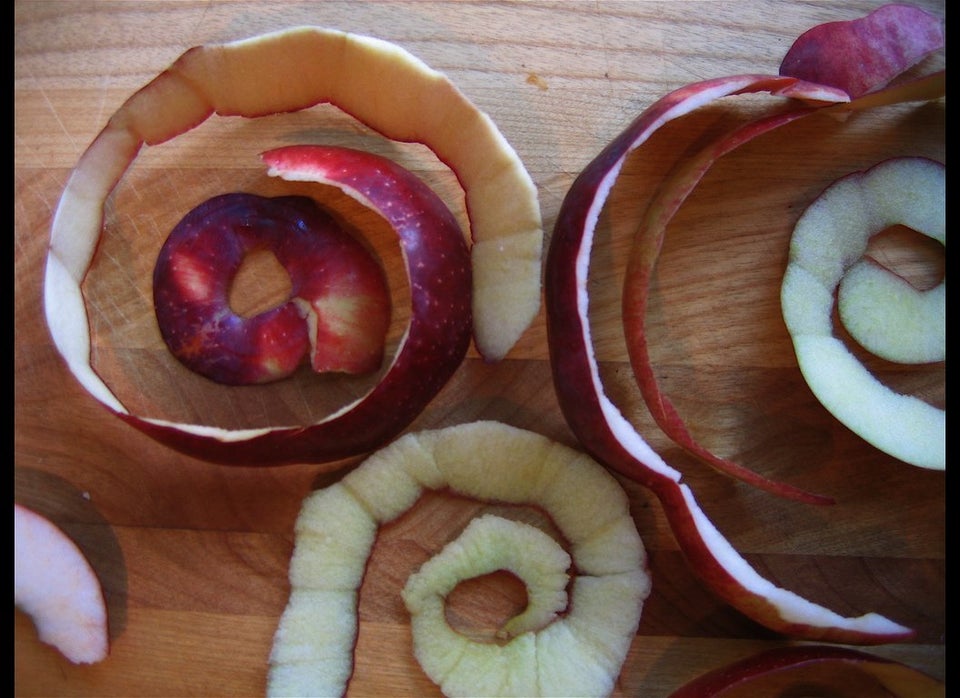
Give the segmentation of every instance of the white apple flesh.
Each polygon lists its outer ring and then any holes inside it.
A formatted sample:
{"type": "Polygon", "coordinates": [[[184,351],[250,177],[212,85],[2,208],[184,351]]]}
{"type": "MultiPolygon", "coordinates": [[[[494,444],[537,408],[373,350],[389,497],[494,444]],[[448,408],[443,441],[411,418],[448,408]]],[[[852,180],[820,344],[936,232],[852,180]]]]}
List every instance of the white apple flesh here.
{"type": "Polygon", "coordinates": [[[14,504],[14,585],[15,605],[32,618],[40,640],[53,646],[73,663],[88,664],[103,661],[109,653],[107,610],[100,581],[81,550],[62,530],[45,517],[19,504],[14,504]]]}
{"type": "Polygon", "coordinates": [[[410,610],[415,654],[427,674],[448,695],[609,695],[638,627],[642,607],[651,590],[646,553],[632,519],[626,494],[614,477],[587,455],[532,432],[495,422],[473,422],[431,431],[410,432],[374,453],[336,484],[308,495],[297,521],[295,547],[291,567],[291,595],[275,635],[268,681],[268,696],[343,695],[351,672],[353,641],[357,634],[356,599],[378,527],[404,514],[426,490],[446,490],[481,501],[534,506],[549,516],[569,550],[538,529],[498,517],[476,520],[452,543],[410,577],[402,595],[410,610]],[[531,606],[502,627],[503,643],[473,640],[449,627],[444,615],[445,595],[460,581],[499,569],[513,570],[530,585],[531,606]],[[574,577],[567,606],[567,574],[574,577]],[[326,601],[330,609],[315,608],[326,601]]]}
{"type": "Polygon", "coordinates": [[[914,396],[894,392],[868,370],[833,331],[834,294],[844,283],[848,269],[855,272],[839,299],[841,321],[860,343],[894,361],[918,358],[923,362],[943,359],[945,348],[945,279],[929,291],[918,291],[892,272],[861,260],[871,237],[899,223],[945,244],[945,166],[927,158],[901,157],[884,161],[865,171],[851,174],[833,183],[814,200],[797,221],[791,240],[789,261],[781,289],[782,311],[804,378],[823,406],[853,431],[884,452],[920,468],[945,469],[945,410],[914,396]]]}

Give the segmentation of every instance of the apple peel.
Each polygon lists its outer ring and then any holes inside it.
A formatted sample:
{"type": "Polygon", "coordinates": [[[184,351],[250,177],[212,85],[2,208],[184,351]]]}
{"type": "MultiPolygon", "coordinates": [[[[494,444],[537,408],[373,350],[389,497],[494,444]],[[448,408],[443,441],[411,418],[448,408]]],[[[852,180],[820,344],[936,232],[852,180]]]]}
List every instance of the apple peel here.
{"type": "Polygon", "coordinates": [[[399,434],[436,395],[463,361],[470,341],[470,269],[469,252],[455,217],[435,193],[405,168],[381,156],[348,148],[306,145],[281,147],[261,154],[272,175],[288,179],[335,186],[383,216],[398,235],[410,283],[412,315],[398,349],[376,386],[357,400],[312,425],[233,430],[138,417],[118,412],[121,418],[152,437],[180,451],[210,461],[228,464],[275,465],[301,462],[322,463],[370,452],[399,434]]]}
{"type": "Polygon", "coordinates": [[[27,507],[14,503],[14,550],[15,556],[14,585],[15,605],[33,618],[40,641],[53,646],[74,664],[89,664],[103,661],[109,654],[108,622],[106,606],[100,581],[87,559],[74,542],[58,527],[45,517],[27,507]]]}
{"type": "MultiPolygon", "coordinates": [[[[723,97],[752,92],[768,92],[795,97],[813,96],[820,101],[831,93],[836,103],[847,101],[846,94],[806,85],[792,78],[753,74],[746,74],[713,79],[691,84],[669,93],[646,110],[612,141],[580,174],[567,192],[556,222],[546,264],[547,327],[555,385],[565,417],[586,444],[592,441],[592,419],[583,419],[578,404],[585,391],[598,397],[597,416],[617,427],[632,444],[640,461],[649,463],[656,474],[678,482],[681,475],[661,461],[639,436],[625,436],[634,430],[604,395],[589,327],[587,278],[594,231],[602,208],[628,156],[664,124],[723,97]]],[[[733,476],[749,478],[756,485],[782,495],[817,500],[814,496],[781,483],[774,483],[741,468],[732,468],[728,461],[717,459],[713,465],[727,468],[733,476]]],[[[692,440],[677,429],[683,424],[666,408],[658,391],[649,391],[654,415],[667,416],[660,427],[689,445],[692,440]]],[[[659,249],[658,237],[644,238],[648,244],[646,256],[634,256],[649,269],[659,249]]],[[[640,294],[633,318],[642,323],[645,294],[640,294]]],[[[655,387],[651,380],[640,380],[641,389],[655,387]]]]}
{"type": "MultiPolygon", "coordinates": [[[[160,144],[197,126],[212,115],[254,117],[301,110],[329,102],[390,140],[424,144],[453,171],[464,190],[473,243],[475,340],[480,354],[492,362],[504,357],[539,311],[543,230],[537,189],[519,157],[489,116],[476,107],[448,78],[396,44],[377,38],[313,26],[301,26],[228,43],[194,46],[130,98],[116,112],[79,161],[69,179],[52,225],[50,257],[56,258],[79,287],[99,239],[104,201],[144,144],[160,144]]],[[[50,329],[58,336],[70,330],[60,321],[50,329]]]]}
{"type": "MultiPolygon", "coordinates": [[[[933,698],[945,696],[945,685],[927,674],[899,662],[851,648],[819,645],[791,645],[762,651],[722,667],[704,673],[670,694],[669,698],[718,698],[731,690],[748,688],[752,684],[772,675],[783,674],[814,665],[837,667],[851,667],[876,680],[891,698],[933,698]]],[[[846,692],[843,687],[828,685],[825,689],[836,689],[836,694],[831,690],[830,695],[855,697],[862,694],[846,692]]]]}
{"type": "MultiPolygon", "coordinates": [[[[645,328],[646,310],[651,277],[670,221],[715,161],[745,143],[767,132],[808,116],[821,109],[849,112],[904,101],[935,98],[943,94],[942,84],[936,80],[925,79],[873,93],[869,100],[861,98],[834,106],[801,107],[784,110],[742,125],[716,139],[695,155],[679,161],[655,193],[636,231],[627,266],[622,297],[622,312],[625,336],[632,368],[646,405],[660,428],[687,451],[718,470],[757,487],[788,498],[815,504],[833,504],[832,498],[804,492],[784,484],[772,482],[734,462],[716,455],[695,440],[671,401],[660,389],[650,360],[645,328]]],[[[891,293],[896,293],[914,308],[921,305],[933,312],[938,299],[944,298],[942,285],[925,293],[909,292],[890,274],[885,274],[883,289],[896,286],[891,293]]],[[[880,335],[874,324],[869,332],[862,332],[866,339],[885,340],[886,355],[890,356],[896,351],[922,351],[936,342],[935,337],[924,343],[907,343],[895,329],[880,335]]],[[[876,306],[875,294],[848,290],[846,305],[851,308],[856,301],[858,317],[869,317],[864,305],[876,306]]],[[[914,317],[913,323],[923,324],[926,320],[914,317]]],[[[932,348],[925,356],[934,361],[932,348]]],[[[917,336],[929,337],[930,330],[917,336]]]]}
{"type": "Polygon", "coordinates": [[[296,537],[290,572],[291,596],[276,630],[268,675],[268,695],[343,695],[352,669],[352,652],[357,632],[356,607],[360,584],[379,526],[400,516],[415,504],[425,490],[446,490],[481,501],[536,506],[545,512],[558,527],[564,547],[539,529],[494,515],[475,519],[451,544],[409,577],[402,596],[410,609],[416,655],[429,676],[449,695],[609,695],[637,629],[642,607],[651,590],[646,553],[629,512],[628,498],[614,477],[589,456],[536,433],[497,422],[481,421],[439,429],[408,433],[374,453],[335,484],[308,495],[295,525],[296,537]],[[475,642],[451,629],[443,618],[444,595],[463,579],[498,569],[515,569],[533,586],[532,608],[508,621],[500,632],[502,642],[475,642]],[[567,575],[573,575],[573,587],[565,590],[567,575]],[[336,624],[320,620],[337,617],[336,624]]]}
{"type": "Polygon", "coordinates": [[[661,391],[650,359],[645,324],[650,281],[669,222],[709,168],[719,157],[766,132],[806,116],[812,112],[812,108],[801,108],[778,113],[747,124],[716,140],[695,156],[681,160],[655,194],[636,232],[628,261],[622,297],[622,316],[629,357],[638,386],[651,414],[664,433],[690,453],[717,470],[748,484],[784,497],[812,504],[833,504],[832,498],[803,491],[789,485],[771,481],[735,462],[717,455],[699,443],[690,432],[670,399],[661,391]]]}
{"type": "Polygon", "coordinates": [[[892,3],[880,7],[867,15],[856,19],[824,23],[807,30],[796,40],[784,56],[779,70],[780,74],[842,89],[854,98],[884,86],[931,54],[944,46],[943,20],[920,8],[905,4],[892,3]]]}
{"type": "Polygon", "coordinates": [[[276,381],[293,375],[308,354],[314,372],[370,373],[381,366],[390,318],[390,294],[383,270],[375,257],[311,199],[303,196],[266,197],[239,192],[214,196],[193,209],[175,226],[161,248],[153,273],[154,308],[160,333],[172,354],[191,370],[221,384],[244,385],[276,381]],[[229,289],[248,254],[266,250],[283,268],[291,285],[287,299],[247,318],[234,310],[230,302],[229,289]]]}
{"type": "MultiPolygon", "coordinates": [[[[696,576],[715,594],[751,618],[774,631],[804,639],[859,644],[877,644],[910,638],[914,631],[874,613],[848,619],[764,580],[736,551],[709,520],[676,469],[672,468],[652,449],[604,392],[589,326],[587,279],[594,230],[604,203],[628,155],[668,121],[722,97],[758,91],[801,99],[808,105],[746,126],[707,149],[706,154],[687,163],[687,171],[679,170],[651,206],[650,219],[663,226],[715,158],[744,141],[805,113],[854,111],[904,101],[926,101],[944,95],[944,76],[942,72],[852,100],[833,89],[759,75],[730,76],[688,85],[666,95],[640,115],[582,171],[564,198],[551,241],[544,274],[548,337],[555,390],[567,423],[588,452],[603,464],[651,489],[661,502],[676,539],[696,576]],[[835,102],[824,101],[832,93],[835,102]]],[[[659,250],[659,233],[637,243],[648,247],[639,253],[640,269],[652,262],[659,250]]],[[[774,482],[765,489],[793,496],[799,492],[774,482]]],[[[678,420],[666,423],[665,433],[677,435],[678,420]]],[[[658,405],[648,405],[656,415],[658,405]]],[[[644,376],[637,376],[643,389],[644,376]]]]}
{"type": "MultiPolygon", "coordinates": [[[[90,327],[81,287],[101,237],[106,200],[145,144],[158,145],[198,126],[215,113],[224,116],[255,117],[302,110],[324,103],[332,104],[389,139],[425,145],[453,171],[464,190],[470,227],[472,265],[471,320],[477,350],[490,362],[504,357],[539,311],[543,232],[537,189],[518,156],[489,116],[480,110],[446,77],[402,48],[382,39],[311,26],[301,26],[224,44],[209,44],[191,48],[121,105],[79,159],[66,184],[52,221],[44,284],[44,312],[54,344],[73,375],[92,396],[119,416],[168,442],[180,437],[166,435],[181,429],[173,424],[141,419],[129,411],[91,366],[90,327]]],[[[298,439],[295,428],[273,437],[268,429],[254,429],[228,434],[214,427],[189,426],[185,447],[202,458],[218,461],[294,461],[311,448],[293,448],[285,445],[298,439]],[[241,443],[263,437],[272,442],[269,447],[244,449],[241,443]],[[221,452],[210,441],[240,443],[221,452]]],[[[318,450],[311,460],[333,459],[357,450],[347,447],[326,452],[318,450]]],[[[383,442],[360,446],[364,451],[383,442]]]]}
{"type": "Polygon", "coordinates": [[[872,236],[898,223],[945,244],[945,166],[927,158],[897,157],[837,180],[814,200],[797,221],[790,243],[790,255],[781,290],[783,317],[792,340],[802,374],[817,398],[835,417],[875,447],[907,463],[928,469],[945,470],[945,411],[913,396],[896,393],[875,377],[833,332],[832,318],[834,293],[852,267],[856,273],[840,297],[841,319],[852,335],[868,348],[875,347],[895,360],[917,356],[930,361],[942,357],[945,333],[945,279],[929,292],[916,291],[891,272],[872,266],[857,266],[872,236]],[[895,325],[885,330],[868,311],[875,304],[874,293],[884,300],[892,295],[905,300],[885,308],[895,325]],[[915,345],[911,336],[892,337],[904,324],[916,323],[919,340],[915,345]]]}

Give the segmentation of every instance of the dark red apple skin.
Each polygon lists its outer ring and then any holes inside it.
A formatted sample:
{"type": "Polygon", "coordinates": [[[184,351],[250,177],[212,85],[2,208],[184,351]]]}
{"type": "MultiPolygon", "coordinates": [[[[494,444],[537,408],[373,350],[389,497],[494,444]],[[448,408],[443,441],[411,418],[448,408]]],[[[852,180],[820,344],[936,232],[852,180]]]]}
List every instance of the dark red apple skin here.
{"type": "Polygon", "coordinates": [[[604,419],[598,397],[595,393],[583,326],[578,308],[577,259],[584,242],[590,210],[601,197],[600,190],[605,181],[625,157],[663,123],[720,96],[750,91],[790,90],[797,80],[763,75],[742,75],[710,80],[685,86],[663,97],[646,110],[606,146],[580,174],[569,189],[558,213],[545,264],[545,299],[548,339],[555,388],[562,412],[574,432],[588,449],[594,444],[603,444],[610,450],[611,464],[620,463],[628,475],[650,488],[664,478],[636,461],[619,443],[604,419]]]}
{"type": "Polygon", "coordinates": [[[307,320],[294,299],[310,302],[338,298],[361,299],[366,306],[355,335],[331,347],[317,343],[324,367],[350,373],[365,373],[379,368],[390,315],[390,296],[383,270],[372,255],[308,197],[265,197],[244,193],[230,193],[211,198],[189,212],[173,230],[161,248],[153,275],[154,305],[160,332],[170,351],[188,368],[221,384],[238,385],[265,383],[292,375],[311,348],[307,320]],[[229,288],[245,257],[254,250],[271,250],[290,277],[291,293],[288,301],[250,318],[241,317],[230,308],[229,288]]]}
{"type": "Polygon", "coordinates": [[[781,74],[843,89],[852,97],[858,97],[884,85],[944,45],[943,20],[921,9],[907,4],[892,3],[880,7],[864,17],[821,24],[806,31],[796,40],[785,55],[779,70],[781,74]]]}
{"type": "Polygon", "coordinates": [[[458,222],[440,198],[412,173],[384,157],[346,148],[315,146],[290,146],[262,154],[268,166],[300,173],[322,173],[324,182],[333,183],[361,196],[387,220],[396,231],[405,256],[410,285],[412,312],[408,333],[379,383],[356,403],[316,424],[287,428],[273,428],[228,439],[187,433],[177,425],[162,423],[127,414],[117,415],[143,432],[174,449],[200,459],[229,465],[272,466],[299,463],[324,463],[360,455],[379,448],[403,431],[438,393],[461,364],[472,339],[472,277],[468,247],[458,222]]]}
{"type": "Polygon", "coordinates": [[[591,356],[579,307],[578,257],[586,244],[590,213],[605,194],[602,190],[625,157],[663,123],[723,95],[752,91],[790,91],[794,83],[764,76],[731,76],[687,85],[660,99],[634,120],[578,175],[561,204],[547,253],[544,282],[548,345],[556,395],[567,423],[586,451],[607,467],[646,486],[658,497],[680,548],[695,575],[719,598],[774,632],[805,639],[856,644],[875,644],[907,639],[914,633],[868,633],[837,627],[813,626],[786,621],[771,600],[750,590],[724,568],[698,532],[691,509],[678,480],[647,465],[629,451],[615,433],[603,411],[600,392],[594,384],[591,356]]]}
{"type": "MultiPolygon", "coordinates": [[[[735,687],[746,687],[749,683],[770,675],[789,671],[814,664],[849,665],[875,677],[886,687],[885,678],[893,668],[910,675],[918,682],[931,687],[936,683],[934,679],[895,661],[850,648],[824,645],[795,645],[778,647],[756,653],[740,660],[708,672],[694,679],[670,694],[668,698],[709,698],[720,695],[735,687]]],[[[835,695],[840,696],[847,695],[839,686],[835,695]]],[[[900,694],[892,691],[884,694],[893,697],[900,694]]],[[[917,695],[922,695],[921,689],[917,686],[917,695]]]]}
{"type": "Polygon", "coordinates": [[[689,453],[719,471],[774,494],[808,504],[826,505],[836,503],[833,498],[808,492],[784,483],[771,481],[735,462],[717,455],[700,444],[688,430],[685,423],[668,396],[661,392],[649,354],[645,325],[647,302],[651,278],[669,222],[715,161],[729,152],[763,134],[812,114],[817,107],[797,106],[747,123],[734,129],[716,140],[698,156],[679,162],[658,191],[636,233],[628,263],[622,299],[622,313],[626,342],[632,369],[646,405],[661,430],[689,453]]]}

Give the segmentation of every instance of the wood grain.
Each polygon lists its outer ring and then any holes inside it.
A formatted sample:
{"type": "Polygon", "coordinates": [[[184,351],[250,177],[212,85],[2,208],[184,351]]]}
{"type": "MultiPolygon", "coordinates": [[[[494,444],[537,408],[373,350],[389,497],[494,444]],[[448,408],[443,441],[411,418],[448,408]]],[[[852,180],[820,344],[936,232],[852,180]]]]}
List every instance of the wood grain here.
{"type": "MultiPolygon", "coordinates": [[[[172,452],[116,420],[83,391],[60,361],[43,323],[41,286],[51,217],[69,172],[84,149],[122,101],[190,47],[310,23],[378,36],[398,43],[450,77],[494,119],[523,158],[538,187],[548,237],[565,190],[582,167],[639,112],[667,91],[698,79],[745,72],[774,72],[793,38],[815,23],[864,14],[877,2],[277,2],[20,2],[15,3],[14,400],[15,497],[49,515],[80,543],[102,578],[110,610],[112,655],[100,665],[76,668],[38,640],[28,617],[15,613],[15,694],[22,696],[240,696],[264,694],[268,649],[286,598],[293,523],[304,495],[334,478],[312,465],[267,469],[214,466],[172,452]]],[[[658,377],[697,438],[710,448],[767,475],[838,499],[832,508],[788,503],[729,480],[695,462],[661,435],[646,412],[631,375],[618,314],[624,266],[636,218],[659,177],[679,151],[766,103],[746,98],[706,110],[681,126],[666,129],[626,166],[601,218],[591,269],[591,320],[607,392],[660,453],[683,472],[709,515],[747,559],[772,581],[847,615],[875,611],[918,629],[916,641],[870,649],[943,679],[945,672],[945,476],[904,465],[871,448],[825,413],[802,381],[780,313],[778,297],[791,226],[805,205],[833,178],[894,155],[917,154],[944,159],[944,104],[890,108],[842,123],[814,117],[765,136],[718,163],[680,212],[666,239],[652,289],[648,327],[658,377]]],[[[155,252],[178,217],[210,195],[243,188],[270,194],[285,185],[265,176],[256,154],[289,142],[329,142],[372,149],[406,164],[437,189],[466,226],[462,195],[450,172],[422,148],[386,143],[331,108],[247,121],[217,120],[142,154],[109,201],[104,239],[86,284],[97,368],[133,411],[235,426],[317,419],[369,387],[369,381],[298,376],[287,384],[241,391],[213,387],[182,369],[164,350],[152,317],[150,279],[155,252]]],[[[698,584],[679,553],[655,497],[624,480],[636,523],[650,554],[654,589],[614,695],[663,696],[702,671],[785,642],[718,601],[698,584]]],[[[361,594],[359,639],[349,695],[438,695],[411,655],[407,615],[398,596],[407,574],[489,505],[431,493],[399,521],[382,529],[361,594]]],[[[472,350],[461,369],[411,428],[439,427],[477,419],[499,419],[576,446],[554,399],[542,312],[505,361],[487,365],[472,350]]],[[[483,628],[522,602],[522,589],[495,575],[466,586],[451,603],[465,627],[483,628]]],[[[871,364],[890,383],[945,405],[944,365],[911,369],[871,364]]],[[[370,235],[402,300],[406,282],[387,230],[337,197],[328,200],[370,235]]],[[[905,254],[893,245],[889,255],[928,280],[943,273],[943,250],[905,254]]],[[[401,300],[391,331],[394,343],[406,321],[401,300]]],[[[943,15],[943,0],[917,2],[943,15]]]]}

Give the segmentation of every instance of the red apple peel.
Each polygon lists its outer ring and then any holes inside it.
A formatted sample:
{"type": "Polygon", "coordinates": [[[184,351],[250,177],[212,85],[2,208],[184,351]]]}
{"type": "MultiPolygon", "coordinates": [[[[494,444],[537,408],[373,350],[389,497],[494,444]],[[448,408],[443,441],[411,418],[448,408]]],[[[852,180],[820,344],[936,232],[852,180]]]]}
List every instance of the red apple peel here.
{"type": "Polygon", "coordinates": [[[471,328],[471,276],[469,252],[456,219],[443,202],[425,184],[406,169],[383,157],[347,148],[319,146],[286,146],[261,155],[271,174],[290,180],[310,181],[338,187],[382,215],[398,234],[410,282],[412,318],[395,356],[377,385],[360,399],[312,425],[241,430],[230,430],[171,422],[118,413],[128,423],[173,448],[202,459],[229,464],[258,464],[323,463],[369,452],[396,436],[419,414],[461,364],[469,345],[471,328]]]}
{"type": "Polygon", "coordinates": [[[686,450],[717,470],[747,483],[782,496],[813,504],[833,504],[834,500],[828,497],[804,492],[790,486],[772,482],[736,462],[720,457],[700,444],[688,430],[682,418],[668,397],[661,391],[650,359],[645,324],[648,295],[651,278],[669,222],[715,160],[727,152],[766,132],[801,118],[812,112],[814,108],[798,108],[754,121],[718,139],[695,157],[682,160],[676,171],[662,183],[649,206],[635,235],[628,262],[622,297],[622,316],[631,366],[648,409],[662,431],[686,450]]]}
{"type": "Polygon", "coordinates": [[[153,285],[155,314],[162,337],[173,355],[190,369],[221,384],[244,385],[276,381],[291,375],[308,355],[314,372],[369,373],[379,368],[384,354],[384,343],[390,321],[390,296],[384,272],[375,257],[309,197],[266,197],[240,192],[215,196],[193,209],[176,225],[160,250],[154,270],[153,285]],[[291,283],[289,297],[272,307],[246,318],[232,308],[228,291],[246,257],[257,251],[269,251],[284,269],[291,283]]]}
{"type": "MultiPolygon", "coordinates": [[[[833,503],[831,498],[790,490],[782,490],[740,465],[713,453],[696,441],[668,397],[660,390],[650,359],[645,327],[645,320],[650,281],[668,225],[681,206],[716,160],[743,144],[769,131],[781,127],[827,106],[788,109],[745,124],[718,138],[696,155],[679,161],[654,195],[635,234],[626,272],[622,297],[622,311],[626,341],[633,371],[646,404],[659,427],[677,443],[709,465],[740,480],[791,498],[817,504],[833,503]]],[[[828,107],[833,110],[848,112],[905,101],[936,99],[943,94],[943,81],[928,78],[886,89],[864,98],[828,107]]]]}
{"type": "MultiPolygon", "coordinates": [[[[583,171],[569,190],[559,213],[546,266],[548,334],[556,385],[567,420],[576,422],[577,387],[603,395],[592,347],[587,310],[586,280],[593,234],[600,211],[628,155],[664,124],[716,99],[745,92],[768,92],[820,100],[832,93],[817,86],[808,86],[794,79],[763,75],[738,75],[699,82],[675,90],[647,109],[604,149],[583,171]],[[562,364],[576,362],[580,372],[585,372],[580,380],[571,380],[574,368],[562,364]]],[[[814,502],[826,501],[782,483],[776,483],[722,459],[715,459],[711,464],[734,476],[782,496],[814,502]]],[[[659,392],[649,388],[646,393],[654,404],[654,413],[663,417],[663,426],[671,435],[678,434],[678,421],[663,404],[659,392]]],[[[833,91],[835,102],[846,101],[845,94],[833,91]]],[[[659,250],[659,242],[650,245],[648,257],[659,250]]],[[[652,382],[645,379],[639,382],[648,389],[652,382]]],[[[679,475],[670,468],[671,478],[679,480],[679,475]]],[[[686,435],[687,446],[693,440],[686,435]]]]}
{"type": "MultiPolygon", "coordinates": [[[[771,630],[804,639],[863,644],[883,643],[912,637],[913,631],[874,613],[848,619],[776,586],[759,576],[709,521],[687,486],[680,483],[682,474],[663,462],[604,393],[589,329],[587,279],[593,233],[601,208],[627,156],[665,122],[720,97],[750,91],[764,91],[801,98],[817,93],[820,102],[830,89],[808,88],[801,82],[783,82],[769,76],[746,75],[710,80],[680,88],[651,106],[609,144],[575,181],[561,207],[548,253],[545,280],[548,339],[555,387],[562,411],[575,435],[593,456],[610,467],[650,488],[659,497],[680,547],[698,578],[722,599],[771,630]]],[[[664,223],[716,157],[751,138],[809,112],[805,109],[769,117],[734,133],[680,172],[651,207],[653,219],[661,215],[664,223]]],[[[942,74],[849,104],[839,95],[833,109],[860,109],[900,100],[930,99],[943,94],[942,74]]],[[[650,264],[660,246],[657,235],[638,243],[646,248],[638,260],[650,264]]],[[[783,485],[768,485],[774,492],[797,495],[783,485]]],[[[665,423],[676,434],[676,423],[665,423]]]]}
{"type": "Polygon", "coordinates": [[[886,85],[944,45],[943,20],[915,6],[893,3],[880,7],[862,18],[820,24],[803,33],[788,50],[780,66],[780,74],[839,88],[855,98],[886,85]]]}
{"type": "Polygon", "coordinates": [[[100,581],[83,553],[63,531],[45,517],[24,506],[14,503],[14,551],[15,555],[14,586],[15,605],[32,617],[40,640],[55,647],[71,662],[79,664],[97,663],[106,659],[109,649],[107,612],[100,581]]]}
{"type": "MultiPolygon", "coordinates": [[[[669,698],[708,698],[719,697],[734,689],[745,689],[755,682],[776,674],[783,674],[813,665],[824,665],[834,667],[851,667],[876,680],[891,698],[934,698],[945,696],[945,685],[920,671],[901,663],[851,648],[819,645],[792,645],[763,651],[705,673],[670,694],[669,698]]],[[[861,693],[847,693],[842,686],[837,686],[835,694],[832,690],[830,695],[856,697],[861,693]]],[[[825,688],[833,689],[832,685],[825,688]]]]}
{"type": "MultiPolygon", "coordinates": [[[[225,44],[194,46],[120,106],[80,158],[68,180],[53,219],[44,282],[44,312],[54,344],[75,378],[92,396],[123,419],[164,442],[198,457],[220,462],[276,464],[301,461],[322,462],[383,445],[356,433],[388,435],[416,415],[393,416],[422,406],[422,389],[412,389],[417,398],[401,399],[387,417],[392,427],[371,429],[361,418],[380,420],[383,409],[369,403],[347,423],[339,417],[323,428],[330,439],[344,439],[339,447],[320,447],[317,431],[302,426],[228,431],[201,425],[182,425],[134,416],[92,367],[90,327],[81,286],[96,251],[104,220],[104,204],[144,144],[160,144],[198,126],[212,115],[255,117],[302,110],[324,103],[332,104],[388,139],[425,145],[453,171],[464,190],[472,244],[468,251],[473,287],[470,292],[472,328],[478,352],[489,361],[503,358],[539,311],[543,231],[537,189],[518,156],[488,115],[478,109],[450,80],[398,46],[380,39],[306,25],[225,44]]],[[[460,351],[456,332],[443,355],[460,351]]]]}

